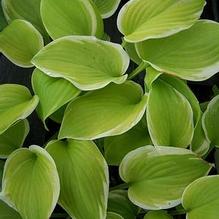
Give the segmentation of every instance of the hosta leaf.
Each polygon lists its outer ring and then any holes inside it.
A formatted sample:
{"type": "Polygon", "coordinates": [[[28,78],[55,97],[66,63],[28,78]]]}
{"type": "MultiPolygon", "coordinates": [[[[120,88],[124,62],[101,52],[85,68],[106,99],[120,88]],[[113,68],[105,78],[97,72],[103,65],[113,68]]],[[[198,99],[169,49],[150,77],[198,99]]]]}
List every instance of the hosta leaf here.
{"type": "Polygon", "coordinates": [[[2,7],[0,7],[0,31],[1,31],[8,25],[5,17],[3,11],[2,7]]]}
{"type": "Polygon", "coordinates": [[[63,106],[50,116],[50,119],[56,122],[57,123],[61,124],[62,120],[63,119],[65,110],[68,104],[67,104],[63,106]]]}
{"type": "Polygon", "coordinates": [[[134,206],[130,201],[128,198],[127,191],[123,190],[114,190],[109,193],[108,206],[108,211],[116,213],[122,216],[123,218],[128,219],[135,219],[137,214],[138,214],[138,207],[134,206]]]}
{"type": "Polygon", "coordinates": [[[107,18],[113,15],[117,9],[121,0],[93,0],[93,1],[96,5],[103,18],[107,18]]]}
{"type": "Polygon", "coordinates": [[[125,5],[124,5],[119,14],[117,24],[119,29],[125,36],[125,40],[128,42],[138,42],[143,41],[149,39],[166,37],[188,28],[192,26],[200,16],[202,12],[205,2],[204,0],[158,0],[131,0],[125,5]]]}
{"type": "Polygon", "coordinates": [[[150,90],[152,87],[153,82],[157,80],[155,79],[158,79],[162,73],[149,66],[146,70],[146,73],[144,81],[145,82],[145,86],[146,90],[150,90]]]}
{"type": "Polygon", "coordinates": [[[127,131],[137,124],[143,116],[146,107],[147,101],[147,96],[143,94],[141,87],[137,84],[133,82],[129,81],[125,83],[120,85],[112,84],[100,90],[90,92],[70,103],[66,109],[62,124],[59,135],[59,138],[71,138],[83,140],[89,140],[96,139],[104,137],[117,135],[125,133],[127,131]]]}
{"type": "Polygon", "coordinates": [[[114,212],[108,212],[107,215],[106,219],[124,219],[122,216],[114,212]]]}
{"type": "Polygon", "coordinates": [[[171,208],[180,204],[182,194],[186,186],[196,179],[207,174],[211,168],[210,164],[199,158],[189,150],[181,148],[168,147],[156,146],[158,147],[146,146],[135,150],[126,155],[120,166],[120,175],[125,182],[129,184],[128,196],[131,201],[138,206],[145,209],[152,210],[166,209],[171,208]]]}
{"type": "Polygon", "coordinates": [[[164,211],[162,210],[158,211],[150,211],[145,215],[144,219],[173,219],[173,217],[164,211]]]}
{"type": "Polygon", "coordinates": [[[208,105],[207,110],[204,112],[202,120],[202,125],[206,136],[209,142],[211,142],[212,145],[219,146],[219,137],[218,133],[219,127],[219,116],[218,118],[219,112],[219,95],[212,99],[208,105]]]}
{"type": "Polygon", "coordinates": [[[48,219],[50,216],[55,206],[58,199],[59,193],[60,188],[58,175],[57,170],[55,164],[53,160],[47,152],[43,149],[37,146],[32,146],[28,149],[19,149],[10,155],[6,162],[4,171],[2,189],[1,195],[6,202],[15,209],[19,212],[23,219],[48,219]]]}
{"type": "Polygon", "coordinates": [[[219,44],[218,40],[219,36],[219,24],[215,22],[206,20],[202,20],[193,25],[190,29],[183,31],[172,36],[161,39],[150,40],[142,42],[137,44],[137,51],[140,57],[146,62],[159,71],[177,76],[183,79],[194,81],[198,81],[205,80],[209,78],[216,73],[219,69],[219,44]]]}
{"type": "Polygon", "coordinates": [[[142,121],[139,122],[139,123],[127,132],[121,135],[116,136],[108,137],[104,139],[104,154],[108,164],[111,165],[119,165],[122,160],[127,153],[139,147],[151,144],[151,140],[147,129],[147,125],[142,121]]]}
{"type": "Polygon", "coordinates": [[[199,103],[199,102],[194,94],[186,83],[185,81],[181,80],[178,78],[171,76],[163,74],[160,78],[176,89],[178,91],[184,96],[186,97],[186,98],[189,102],[192,108],[193,112],[193,117],[194,123],[196,126],[199,120],[200,120],[201,114],[201,109],[199,103]]]}
{"type": "Polygon", "coordinates": [[[193,135],[194,128],[193,123],[193,114],[191,106],[185,96],[184,96],[173,87],[162,80],[156,80],[153,84],[153,86],[149,93],[148,101],[147,116],[148,128],[152,141],[156,145],[168,146],[181,147],[187,147],[191,143],[193,135]]]}
{"type": "Polygon", "coordinates": [[[187,219],[218,219],[219,217],[218,204],[219,206],[219,177],[218,175],[216,176],[208,176],[198,179],[189,185],[184,192],[182,200],[183,206],[187,212],[187,219]]]}
{"type": "Polygon", "coordinates": [[[16,19],[21,19],[26,20],[33,24],[42,34],[46,35],[46,31],[43,25],[40,14],[40,4],[41,0],[2,0],[2,7],[6,18],[9,23],[16,19]]]}
{"type": "Polygon", "coordinates": [[[34,110],[36,107],[38,103],[38,98],[39,97],[35,96],[32,97],[29,90],[25,87],[20,85],[14,84],[3,84],[5,85],[0,85],[0,122],[1,120],[0,127],[0,134],[1,134],[5,131],[12,125],[16,122],[23,119],[27,118],[34,110]]]}
{"type": "Polygon", "coordinates": [[[2,183],[2,179],[4,167],[5,161],[1,160],[0,160],[0,189],[1,191],[2,183]]]}
{"type": "Polygon", "coordinates": [[[29,124],[27,120],[22,120],[13,125],[2,134],[0,136],[0,158],[6,158],[15,150],[23,146],[24,141],[27,136],[27,135],[29,132],[29,124]]]}
{"type": "Polygon", "coordinates": [[[102,219],[106,217],[106,213],[108,193],[109,182],[108,181],[108,172],[107,165],[102,155],[94,143],[89,141],[66,140],[68,141],[53,141],[48,144],[46,149],[50,154],[53,158],[56,164],[60,178],[61,186],[61,191],[59,201],[60,205],[65,209],[72,218],[83,219],[102,219]]]}
{"type": "Polygon", "coordinates": [[[39,32],[32,25],[32,24],[26,21],[22,20],[13,20],[0,34],[0,52],[1,52],[11,61],[17,65],[23,67],[32,67],[31,60],[36,53],[43,47],[43,39],[39,32]]]}
{"type": "Polygon", "coordinates": [[[129,57],[119,44],[116,44],[100,40],[94,37],[84,36],[79,37],[77,36],[69,36],[56,40],[44,48],[33,58],[32,63],[46,74],[53,77],[60,77],[68,80],[81,90],[91,90],[101,88],[112,82],[119,84],[124,82],[128,75],[124,75],[129,65],[129,57]]]}
{"type": "Polygon", "coordinates": [[[201,117],[196,127],[195,126],[194,135],[191,144],[191,150],[196,153],[200,156],[204,156],[208,151],[210,147],[210,143],[207,139],[205,135],[204,131],[202,127],[202,117],[201,117]]]}
{"type": "Polygon", "coordinates": [[[142,61],[140,57],[138,55],[136,51],[135,44],[131,43],[126,43],[126,41],[124,47],[130,58],[130,59],[138,65],[140,65],[142,61]]]}
{"type": "Polygon", "coordinates": [[[76,88],[69,82],[63,79],[57,78],[53,78],[48,76],[39,70],[35,69],[32,76],[32,85],[34,92],[39,98],[40,101],[37,110],[39,116],[45,124],[45,120],[64,105],[74,98],[78,95],[79,95],[80,91],[76,88]]]}
{"type": "Polygon", "coordinates": [[[3,219],[22,219],[20,215],[12,208],[10,207],[4,202],[0,199],[0,218],[3,219]]]}
{"type": "Polygon", "coordinates": [[[96,36],[100,39],[103,35],[103,22],[101,17],[94,3],[88,0],[76,0],[72,1],[66,0],[41,0],[41,14],[43,22],[50,36],[55,39],[65,36],[74,35],[91,35],[96,36]]]}

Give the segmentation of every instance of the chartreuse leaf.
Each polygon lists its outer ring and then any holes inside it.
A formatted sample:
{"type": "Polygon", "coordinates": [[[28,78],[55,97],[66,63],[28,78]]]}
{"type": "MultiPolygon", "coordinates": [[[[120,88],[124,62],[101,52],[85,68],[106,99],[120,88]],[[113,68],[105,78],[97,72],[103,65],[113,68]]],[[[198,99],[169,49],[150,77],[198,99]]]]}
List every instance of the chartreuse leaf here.
{"type": "Polygon", "coordinates": [[[0,52],[1,52],[11,61],[17,65],[23,67],[32,67],[31,60],[36,53],[43,47],[43,39],[39,32],[32,25],[32,24],[26,21],[22,20],[13,20],[0,34],[0,52]]]}
{"type": "Polygon", "coordinates": [[[93,1],[96,5],[103,18],[107,18],[113,15],[117,9],[121,0],[93,0],[93,1]]]}
{"type": "Polygon", "coordinates": [[[192,152],[186,149],[180,148],[161,146],[154,147],[152,146],[145,146],[135,150],[126,155],[120,166],[120,176],[125,182],[129,184],[128,195],[130,200],[136,205],[144,209],[153,210],[166,209],[174,207],[180,204],[182,194],[186,186],[196,179],[207,174],[211,170],[211,165],[199,158],[192,152]]]}
{"type": "Polygon", "coordinates": [[[212,99],[208,105],[207,110],[204,112],[202,120],[202,125],[206,136],[209,142],[211,142],[212,145],[219,146],[219,137],[218,133],[219,125],[219,116],[218,118],[219,112],[219,95],[212,99]]]}
{"type": "Polygon", "coordinates": [[[92,1],[88,0],[76,0],[72,1],[66,0],[41,0],[41,14],[43,22],[47,31],[52,38],[55,39],[65,36],[74,35],[81,35],[96,36],[100,39],[103,35],[103,22],[101,17],[95,5],[92,1]]]}
{"type": "Polygon", "coordinates": [[[14,84],[3,84],[5,85],[0,85],[0,122],[1,120],[0,127],[0,135],[4,132],[11,126],[18,121],[26,118],[33,112],[36,107],[38,103],[38,98],[39,97],[35,96],[32,97],[29,90],[25,87],[20,85],[14,84]]]}
{"type": "Polygon", "coordinates": [[[6,162],[4,170],[2,188],[1,196],[8,204],[18,211],[23,219],[48,219],[54,209],[59,196],[60,185],[59,184],[59,179],[56,167],[54,162],[50,155],[43,149],[37,146],[30,146],[29,149],[24,148],[17,150],[11,154],[6,162]]]}
{"type": "Polygon", "coordinates": [[[174,218],[165,211],[161,210],[159,211],[150,211],[145,215],[144,219],[172,219],[174,218]]]}
{"type": "Polygon", "coordinates": [[[104,154],[108,164],[111,165],[119,165],[122,160],[127,153],[139,147],[151,144],[152,143],[149,135],[147,127],[145,117],[144,120],[142,120],[135,126],[127,132],[121,135],[108,137],[104,139],[104,154]]]}
{"type": "Polygon", "coordinates": [[[47,145],[46,149],[50,154],[53,158],[56,164],[60,178],[61,186],[61,191],[60,195],[59,200],[60,205],[65,209],[72,218],[83,219],[102,219],[106,217],[107,203],[109,182],[107,165],[102,155],[95,144],[90,141],[69,140],[63,141],[58,141],[56,140],[51,142],[47,145]]]}
{"type": "Polygon", "coordinates": [[[219,217],[218,204],[219,206],[219,175],[214,175],[216,176],[208,176],[198,179],[190,184],[185,190],[182,198],[182,202],[183,206],[187,212],[187,219],[218,219],[219,217]]]}
{"type": "Polygon", "coordinates": [[[140,57],[138,55],[136,51],[135,44],[131,43],[129,43],[125,42],[124,45],[124,47],[130,58],[130,59],[138,65],[140,65],[142,61],[140,57]]]}
{"type": "Polygon", "coordinates": [[[153,82],[157,80],[155,79],[158,79],[162,73],[158,71],[150,66],[146,69],[146,74],[144,79],[145,85],[146,90],[150,90],[152,87],[153,82]]]}
{"type": "Polygon", "coordinates": [[[4,202],[0,199],[0,218],[3,219],[22,219],[20,215],[15,210],[9,206],[4,202]]]}
{"type": "Polygon", "coordinates": [[[68,106],[65,113],[59,134],[59,139],[66,138],[70,138],[84,140],[89,140],[96,139],[109,136],[119,135],[124,133],[136,125],[140,121],[144,114],[146,108],[147,100],[147,96],[143,94],[141,87],[137,84],[131,81],[129,81],[121,85],[111,84],[104,88],[100,90],[90,92],[72,101],[68,106]]]}
{"type": "Polygon", "coordinates": [[[156,80],[153,84],[152,88],[149,93],[148,101],[147,114],[147,118],[148,128],[152,141],[156,145],[167,146],[182,147],[186,148],[190,144],[192,140],[194,130],[193,119],[193,112],[190,104],[188,100],[182,94],[169,84],[162,80],[156,80]]]}
{"type": "Polygon", "coordinates": [[[197,22],[189,29],[176,34],[172,36],[161,39],[154,39],[142,42],[137,44],[137,51],[140,57],[147,63],[159,71],[180,77],[180,78],[193,81],[201,81],[209,78],[217,72],[219,68],[219,44],[218,40],[219,36],[219,24],[215,22],[206,20],[202,20],[197,22]]]}
{"type": "Polygon", "coordinates": [[[106,219],[124,219],[122,216],[114,212],[108,212],[107,215],[106,219]]]}
{"type": "Polygon", "coordinates": [[[0,136],[0,158],[6,158],[15,150],[23,146],[24,141],[27,136],[29,132],[29,124],[27,120],[26,119],[18,122],[13,125],[2,134],[0,136]]]}
{"type": "Polygon", "coordinates": [[[67,104],[65,105],[64,105],[50,116],[50,119],[56,122],[57,123],[61,124],[62,120],[63,119],[65,110],[68,104],[67,104]]]}
{"type": "Polygon", "coordinates": [[[43,35],[46,35],[46,31],[43,25],[40,14],[40,4],[41,0],[2,0],[2,7],[6,18],[9,23],[16,19],[21,19],[26,20],[33,24],[43,35]]]}
{"type": "Polygon", "coordinates": [[[39,97],[40,101],[37,110],[39,116],[45,124],[45,120],[55,112],[67,103],[78,95],[79,95],[80,91],[76,88],[69,82],[63,79],[59,78],[54,78],[50,77],[39,70],[35,69],[32,76],[32,86],[35,94],[39,97]]]}
{"type": "Polygon", "coordinates": [[[169,36],[188,28],[192,26],[200,16],[206,1],[203,0],[157,0],[131,0],[126,4],[124,5],[119,14],[118,19],[117,25],[121,33],[125,34],[125,40],[128,42],[138,42],[154,38],[160,38],[169,36]]]}
{"type": "Polygon", "coordinates": [[[0,7],[0,31],[1,31],[8,25],[5,17],[3,11],[2,7],[0,7]]]}
{"type": "Polygon", "coordinates": [[[202,118],[201,116],[198,122],[196,128],[195,126],[194,135],[191,144],[191,150],[196,153],[200,156],[204,156],[208,151],[210,147],[210,143],[209,140],[207,140],[206,136],[202,127],[202,118]]]}
{"type": "Polygon", "coordinates": [[[128,75],[124,75],[129,65],[129,57],[119,44],[116,44],[100,40],[94,37],[84,36],[68,36],[57,40],[51,43],[44,48],[33,58],[32,63],[42,71],[50,76],[63,78],[69,81],[82,90],[92,90],[101,88],[112,82],[119,84],[123,83],[126,79],[128,75]]]}
{"type": "Polygon", "coordinates": [[[108,206],[108,211],[116,213],[122,216],[123,218],[128,219],[135,219],[137,214],[138,214],[138,207],[134,206],[130,201],[128,198],[127,191],[125,190],[114,190],[109,193],[108,206]]]}

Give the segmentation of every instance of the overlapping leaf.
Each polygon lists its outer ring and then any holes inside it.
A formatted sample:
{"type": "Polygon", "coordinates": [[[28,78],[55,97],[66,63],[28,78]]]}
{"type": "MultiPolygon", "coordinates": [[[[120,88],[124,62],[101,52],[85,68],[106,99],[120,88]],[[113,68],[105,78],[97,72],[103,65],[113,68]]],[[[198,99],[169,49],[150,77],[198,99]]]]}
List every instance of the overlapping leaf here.
{"type": "Polygon", "coordinates": [[[128,194],[129,198],[133,203],[142,208],[152,210],[166,209],[174,207],[180,204],[183,191],[188,185],[196,179],[207,174],[211,168],[211,165],[199,158],[189,150],[181,148],[168,147],[156,146],[158,147],[146,146],[135,150],[126,155],[120,166],[120,176],[125,182],[129,184],[128,194]]]}
{"type": "Polygon", "coordinates": [[[43,39],[39,32],[28,22],[23,20],[13,20],[0,34],[0,51],[9,59],[14,63],[22,67],[32,67],[31,60],[36,53],[43,47],[43,39]]]}
{"type": "Polygon", "coordinates": [[[147,101],[147,96],[143,94],[141,87],[137,84],[131,81],[129,81],[120,85],[113,84],[109,85],[103,89],[95,91],[90,92],[78,98],[69,104],[65,112],[65,114],[59,134],[59,138],[70,138],[84,140],[89,140],[96,139],[109,136],[119,135],[124,133],[136,125],[140,120],[143,116],[146,107],[147,101]]]}
{"type": "Polygon", "coordinates": [[[161,39],[154,39],[142,42],[137,44],[137,50],[140,57],[146,62],[159,71],[177,76],[183,79],[194,81],[198,81],[205,80],[209,78],[216,73],[219,69],[219,44],[218,40],[219,36],[219,24],[215,22],[206,20],[199,21],[189,29],[176,34],[172,36],[161,39]]]}
{"type": "Polygon", "coordinates": [[[29,132],[29,124],[27,120],[22,120],[13,125],[2,134],[0,136],[0,158],[6,158],[15,150],[23,146],[24,141],[27,136],[27,135],[29,132]]]}
{"type": "Polygon", "coordinates": [[[134,206],[130,201],[128,198],[127,191],[125,190],[114,190],[109,193],[108,206],[108,211],[116,213],[122,216],[123,218],[128,219],[135,219],[137,214],[138,214],[138,207],[134,206]]]}
{"type": "Polygon", "coordinates": [[[3,219],[22,219],[20,215],[15,210],[9,206],[4,202],[0,199],[0,218],[3,219]]]}
{"type": "Polygon", "coordinates": [[[36,68],[32,76],[32,85],[34,92],[39,98],[40,101],[37,110],[39,116],[45,124],[45,120],[49,117],[55,112],[67,103],[78,95],[79,95],[80,91],[76,88],[69,82],[63,79],[57,78],[53,78],[48,76],[36,68]]]}
{"type": "Polygon", "coordinates": [[[128,75],[124,75],[129,65],[129,57],[119,44],[116,44],[100,40],[94,37],[82,36],[81,37],[75,36],[70,36],[68,37],[64,37],[55,41],[44,48],[33,58],[32,63],[46,74],[53,77],[60,77],[68,80],[81,90],[92,90],[101,88],[112,82],[119,84],[124,82],[128,75]]]}
{"type": "Polygon", "coordinates": [[[0,120],[1,120],[0,127],[0,134],[1,134],[5,131],[12,125],[16,122],[23,119],[27,118],[34,110],[36,107],[38,103],[38,98],[39,97],[35,96],[32,97],[29,91],[26,87],[20,85],[14,84],[3,84],[5,85],[0,85],[0,120]]]}
{"type": "Polygon", "coordinates": [[[26,20],[33,24],[43,35],[46,35],[46,31],[43,25],[40,14],[40,4],[41,0],[2,0],[2,7],[6,18],[9,23],[16,19],[21,19],[26,20]]]}
{"type": "Polygon", "coordinates": [[[208,105],[207,110],[204,112],[203,117],[202,123],[205,134],[207,138],[212,144],[212,145],[219,146],[219,137],[218,133],[219,125],[219,116],[218,118],[219,112],[219,95],[212,99],[208,105]]]}
{"type": "Polygon", "coordinates": [[[19,149],[10,155],[6,162],[4,171],[2,189],[1,195],[6,202],[15,209],[19,212],[23,219],[45,219],[49,218],[55,206],[59,196],[59,192],[60,188],[58,175],[57,170],[55,164],[53,160],[47,152],[43,149],[37,146],[32,146],[28,149],[19,149]]]}
{"type": "Polygon", "coordinates": [[[127,132],[121,135],[108,137],[104,139],[104,154],[108,164],[111,165],[119,165],[122,160],[127,153],[139,147],[151,144],[151,140],[148,131],[145,118],[141,121],[135,126],[127,132]]]}
{"type": "Polygon", "coordinates": [[[107,215],[106,219],[124,219],[122,216],[114,212],[108,212],[107,215]]]}
{"type": "Polygon", "coordinates": [[[81,35],[96,36],[100,39],[103,35],[103,22],[101,17],[95,5],[92,1],[88,0],[76,0],[72,1],[66,0],[41,0],[41,14],[43,22],[50,36],[55,39],[65,36],[74,35],[81,35]]]}
{"type": "Polygon", "coordinates": [[[150,211],[145,215],[144,219],[173,219],[173,217],[166,212],[162,210],[158,211],[150,211]]]}
{"type": "Polygon", "coordinates": [[[124,47],[130,58],[130,59],[138,65],[140,65],[142,61],[140,57],[138,55],[136,51],[135,44],[131,43],[126,43],[126,41],[124,47]]]}
{"type": "Polygon", "coordinates": [[[153,143],[156,145],[167,146],[182,147],[186,148],[190,144],[192,140],[194,130],[193,117],[193,112],[190,104],[186,97],[169,84],[162,80],[156,80],[153,84],[152,88],[149,93],[147,113],[147,119],[149,132],[153,143]]]}
{"type": "Polygon", "coordinates": [[[121,0],[93,0],[93,1],[96,5],[101,14],[101,15],[103,18],[107,18],[113,15],[117,9],[121,0]]]}
{"type": "Polygon", "coordinates": [[[219,216],[218,208],[219,202],[219,177],[218,175],[216,176],[208,176],[198,179],[189,185],[184,192],[182,200],[183,206],[187,212],[187,219],[207,219],[205,218],[212,219],[217,219],[219,216]]]}
{"type": "Polygon", "coordinates": [[[61,205],[68,213],[72,218],[83,219],[102,219],[106,217],[107,203],[109,182],[107,165],[102,155],[94,143],[90,141],[67,140],[66,142],[62,141],[53,141],[48,144],[46,149],[54,159],[57,166],[60,178],[61,186],[61,191],[59,201],[61,205]]]}
{"type": "Polygon", "coordinates": [[[204,0],[158,0],[130,0],[120,11],[117,24],[119,29],[125,36],[125,40],[129,42],[138,42],[154,38],[159,38],[166,37],[188,28],[192,26],[200,16],[202,12],[205,2],[204,0]]]}

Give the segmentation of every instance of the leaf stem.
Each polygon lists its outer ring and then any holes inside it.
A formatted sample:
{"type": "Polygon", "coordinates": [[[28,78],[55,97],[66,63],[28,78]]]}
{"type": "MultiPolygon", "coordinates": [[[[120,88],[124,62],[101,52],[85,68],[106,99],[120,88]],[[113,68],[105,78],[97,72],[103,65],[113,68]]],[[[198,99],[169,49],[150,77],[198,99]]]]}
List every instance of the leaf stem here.
{"type": "Polygon", "coordinates": [[[142,62],[139,66],[130,73],[128,79],[132,79],[133,78],[144,70],[145,70],[148,65],[149,67],[149,64],[144,62],[142,62]]]}
{"type": "Polygon", "coordinates": [[[126,183],[122,183],[124,184],[120,184],[116,186],[110,188],[110,192],[111,191],[119,189],[127,189],[128,188],[128,184],[126,183]]]}

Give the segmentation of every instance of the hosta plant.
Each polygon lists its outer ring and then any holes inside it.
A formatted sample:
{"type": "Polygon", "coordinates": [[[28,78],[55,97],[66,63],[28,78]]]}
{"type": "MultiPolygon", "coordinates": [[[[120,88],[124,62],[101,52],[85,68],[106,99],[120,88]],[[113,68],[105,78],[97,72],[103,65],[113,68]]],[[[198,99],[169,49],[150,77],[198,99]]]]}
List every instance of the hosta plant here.
{"type": "Polygon", "coordinates": [[[219,90],[214,87],[215,95],[204,104],[200,102],[189,86],[192,83],[207,80],[219,71],[219,24],[215,21],[200,19],[202,13],[206,4],[205,0],[131,0],[124,3],[119,0],[1,0],[0,52],[17,66],[32,69],[30,90],[22,84],[0,84],[0,219],[47,219],[51,218],[98,219],[219,219],[219,177],[216,173],[214,161],[210,159],[212,154],[219,145],[219,90]],[[31,145],[27,148],[24,142],[31,128],[29,115],[36,112],[49,136],[43,145],[31,145]],[[104,27],[114,13],[117,19],[117,27],[121,34],[120,44],[112,41],[114,33],[107,34],[104,27]],[[51,130],[51,120],[58,131],[51,130]]]}

